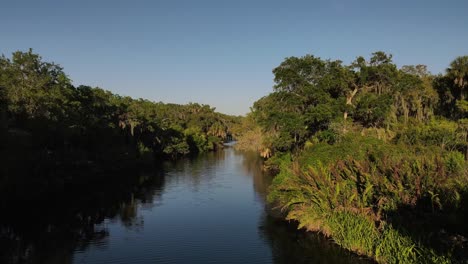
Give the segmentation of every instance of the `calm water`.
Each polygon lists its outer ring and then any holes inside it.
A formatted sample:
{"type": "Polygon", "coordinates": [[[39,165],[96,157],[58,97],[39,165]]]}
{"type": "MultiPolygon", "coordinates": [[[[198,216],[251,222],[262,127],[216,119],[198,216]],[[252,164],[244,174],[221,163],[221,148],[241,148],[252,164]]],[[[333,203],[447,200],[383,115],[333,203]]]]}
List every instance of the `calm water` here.
{"type": "Polygon", "coordinates": [[[22,205],[20,200],[9,216],[1,219],[0,260],[15,263],[304,263],[365,263],[365,261],[339,248],[320,236],[297,231],[293,225],[268,216],[265,207],[266,190],[272,178],[262,174],[260,160],[253,154],[242,153],[228,148],[221,152],[202,155],[194,159],[181,160],[175,163],[165,163],[163,168],[115,172],[90,186],[86,184],[65,188],[65,192],[53,195],[46,199],[22,205]],[[117,177],[116,174],[133,174],[132,177],[117,177]]]}

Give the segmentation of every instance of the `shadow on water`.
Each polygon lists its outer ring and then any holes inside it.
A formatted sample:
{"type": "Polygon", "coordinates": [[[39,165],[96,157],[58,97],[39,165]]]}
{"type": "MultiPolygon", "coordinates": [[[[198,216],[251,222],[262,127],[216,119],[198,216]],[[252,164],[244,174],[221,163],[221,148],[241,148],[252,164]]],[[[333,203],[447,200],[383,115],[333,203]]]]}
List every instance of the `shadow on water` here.
{"type": "Polygon", "coordinates": [[[30,197],[26,196],[21,191],[21,197],[12,193],[2,193],[2,216],[0,220],[0,263],[72,263],[72,257],[75,250],[85,250],[90,244],[105,245],[109,232],[103,224],[105,220],[119,221],[128,228],[138,228],[142,223],[138,217],[138,204],[144,204],[149,207],[157,201],[164,186],[164,171],[160,169],[142,169],[128,168],[116,170],[104,168],[84,168],[79,172],[80,178],[63,184],[58,188],[48,191],[41,190],[41,197],[34,194],[30,197]]]}
{"type": "MultiPolygon", "coordinates": [[[[252,188],[255,195],[255,203],[260,205],[258,210],[244,221],[257,223],[257,233],[253,232],[246,239],[258,241],[265,246],[266,251],[259,250],[256,257],[274,263],[369,263],[335,245],[322,236],[297,230],[294,225],[270,216],[263,210],[265,198],[273,177],[262,172],[262,160],[254,153],[244,153],[230,149],[152,166],[130,165],[117,164],[103,167],[85,166],[78,168],[57,170],[51,177],[50,170],[42,172],[27,170],[31,175],[8,175],[8,185],[0,186],[0,209],[2,213],[0,220],[0,263],[74,263],[76,252],[86,252],[91,249],[114,250],[110,247],[111,233],[115,230],[108,227],[117,224],[132,232],[155,232],[150,229],[144,229],[145,223],[142,211],[154,211],[165,206],[180,210],[171,198],[179,195],[177,188],[188,187],[186,191],[200,194],[212,188],[223,191],[233,189],[216,189],[219,184],[230,183],[229,178],[238,175],[243,175],[252,179],[239,181],[248,185],[236,186],[242,189],[252,188]],[[48,179],[48,188],[35,188],[26,182],[48,179]],[[216,177],[224,177],[220,183],[216,177]]],[[[195,245],[187,250],[207,253],[212,242],[207,240],[211,237],[207,234],[206,238],[200,238],[206,245],[195,245]]],[[[235,249],[233,252],[213,253],[222,255],[227,260],[237,258],[228,254],[239,254],[235,249]]],[[[210,202],[204,207],[207,212],[215,214],[224,212],[210,207],[210,202]]],[[[163,239],[187,239],[183,235],[171,234],[163,239]]],[[[222,230],[225,223],[220,222],[213,230],[222,230]]],[[[123,240],[122,234],[114,234],[112,239],[123,240]]],[[[226,240],[234,239],[236,233],[230,233],[226,240]]],[[[204,258],[190,260],[200,263],[204,258]]],[[[245,206],[241,202],[235,206],[245,206]]],[[[242,239],[234,243],[244,243],[242,239]]],[[[215,204],[223,201],[215,200],[215,204]]],[[[157,236],[151,233],[146,235],[157,236]]]]}
{"type": "Polygon", "coordinates": [[[116,166],[105,166],[89,165],[51,170],[49,166],[44,166],[39,170],[33,166],[11,166],[8,175],[1,175],[0,209],[3,213],[0,219],[0,263],[73,263],[73,254],[78,251],[84,251],[91,245],[105,248],[109,234],[105,223],[118,221],[128,229],[140,229],[144,223],[139,216],[139,208],[150,208],[158,205],[165,185],[167,167],[173,172],[183,172],[191,175],[190,179],[195,187],[202,181],[204,163],[222,162],[225,153],[221,151],[202,158],[192,157],[176,161],[166,161],[150,165],[124,164],[113,164],[116,166]]]}
{"type": "Polygon", "coordinates": [[[370,264],[375,262],[368,259],[360,257],[352,253],[341,248],[325,237],[319,234],[306,232],[302,230],[298,230],[296,224],[287,222],[283,220],[264,214],[259,229],[261,235],[271,247],[273,255],[273,263],[279,264],[296,263],[346,264],[357,263],[366,263],[370,264]]]}
{"type": "MultiPolygon", "coordinates": [[[[366,258],[360,257],[353,253],[343,249],[324,236],[316,233],[305,232],[304,230],[298,230],[296,223],[286,221],[277,217],[269,214],[269,209],[265,207],[265,211],[261,215],[260,221],[258,229],[259,234],[269,245],[272,251],[272,262],[277,264],[298,263],[348,264],[355,263],[366,263],[370,264],[375,262],[366,258]]],[[[263,170],[263,160],[254,152],[245,152],[237,151],[236,153],[244,156],[242,164],[245,172],[252,176],[255,192],[265,201],[268,193],[268,189],[272,182],[274,176],[268,173],[263,170]]]]}
{"type": "Polygon", "coordinates": [[[266,200],[267,192],[268,194],[268,189],[273,179],[273,175],[266,173],[263,169],[263,161],[261,157],[259,157],[258,153],[251,151],[234,151],[238,155],[243,155],[242,164],[242,168],[246,175],[251,175],[253,180],[253,186],[256,193],[264,200],[266,200]]]}

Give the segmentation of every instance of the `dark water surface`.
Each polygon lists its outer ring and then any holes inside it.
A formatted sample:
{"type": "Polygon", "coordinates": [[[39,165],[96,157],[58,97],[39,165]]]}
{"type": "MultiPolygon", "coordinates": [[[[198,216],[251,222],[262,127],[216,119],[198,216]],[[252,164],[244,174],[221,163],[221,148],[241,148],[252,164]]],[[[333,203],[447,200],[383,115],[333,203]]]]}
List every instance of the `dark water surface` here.
{"type": "Polygon", "coordinates": [[[356,256],[339,248],[321,236],[297,231],[293,225],[268,216],[265,209],[265,196],[272,177],[262,174],[260,160],[253,154],[238,152],[230,147],[223,151],[201,155],[194,159],[187,159],[165,164],[162,168],[154,169],[115,172],[90,186],[84,184],[64,189],[67,190],[47,199],[23,205],[19,199],[13,210],[0,220],[0,262],[21,263],[309,263],[368,263],[356,256]],[[116,177],[115,174],[135,174],[130,177],[116,177]]]}

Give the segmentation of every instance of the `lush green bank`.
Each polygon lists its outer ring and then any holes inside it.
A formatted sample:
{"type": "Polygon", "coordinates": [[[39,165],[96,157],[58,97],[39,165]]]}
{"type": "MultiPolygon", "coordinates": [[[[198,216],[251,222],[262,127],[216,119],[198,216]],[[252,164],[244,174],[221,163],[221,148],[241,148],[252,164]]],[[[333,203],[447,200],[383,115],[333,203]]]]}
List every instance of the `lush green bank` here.
{"type": "Polygon", "coordinates": [[[97,87],[75,86],[60,66],[54,63],[43,61],[41,57],[30,50],[27,52],[16,51],[10,58],[3,55],[0,58],[0,156],[3,162],[0,171],[0,190],[23,183],[46,187],[74,180],[53,175],[62,175],[59,171],[65,171],[114,166],[119,167],[132,166],[139,162],[176,158],[197,153],[216,150],[226,140],[232,137],[232,128],[241,118],[218,113],[210,106],[193,103],[185,105],[163,103],[117,95],[97,87]]]}
{"type": "Polygon", "coordinates": [[[361,56],[347,66],[340,61],[324,60],[310,55],[286,58],[273,72],[275,76],[275,91],[255,102],[251,112],[241,125],[247,130],[240,139],[240,147],[254,148],[267,159],[267,167],[278,172],[270,191],[269,201],[287,213],[287,219],[298,221],[300,227],[324,233],[345,248],[373,258],[382,263],[464,263],[468,261],[468,233],[466,227],[468,206],[467,125],[466,89],[468,85],[468,57],[459,57],[451,63],[445,75],[431,75],[423,65],[397,67],[392,61],[392,56],[376,51],[368,61],[361,56]]]}
{"type": "Polygon", "coordinates": [[[466,213],[468,193],[466,166],[462,154],[451,152],[432,153],[432,150],[409,150],[373,139],[354,136],[352,143],[338,143],[334,145],[320,144],[308,148],[292,162],[286,155],[280,165],[280,173],[275,179],[269,198],[271,202],[275,202],[288,212],[287,219],[298,221],[301,226],[311,231],[319,231],[332,238],[340,245],[346,248],[372,257],[383,263],[450,263],[450,259],[458,259],[466,257],[466,249],[463,241],[456,241],[467,234],[465,224],[468,219],[466,213]],[[342,148],[349,150],[344,154],[342,148]]]}

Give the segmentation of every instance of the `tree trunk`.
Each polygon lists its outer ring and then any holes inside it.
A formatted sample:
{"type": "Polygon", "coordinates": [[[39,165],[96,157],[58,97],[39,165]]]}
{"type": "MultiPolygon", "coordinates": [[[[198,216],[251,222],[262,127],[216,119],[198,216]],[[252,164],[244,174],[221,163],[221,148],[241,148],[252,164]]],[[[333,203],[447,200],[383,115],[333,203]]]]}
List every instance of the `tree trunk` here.
{"type": "Polygon", "coordinates": [[[468,144],[465,149],[465,161],[468,161],[468,144]]]}
{"type": "MultiPolygon", "coordinates": [[[[352,101],[356,94],[357,94],[358,90],[358,89],[356,86],[355,89],[347,96],[346,101],[346,105],[352,105],[352,101]]],[[[345,111],[343,116],[344,118],[344,120],[346,120],[348,116],[348,112],[346,111],[345,111]]]]}

